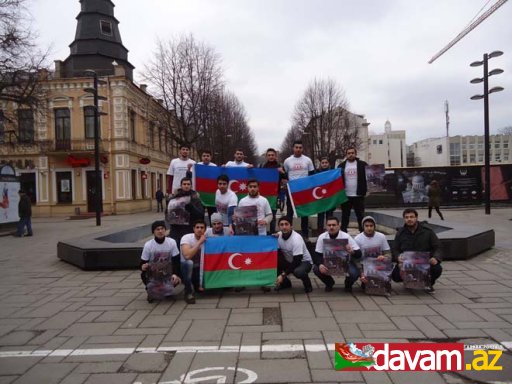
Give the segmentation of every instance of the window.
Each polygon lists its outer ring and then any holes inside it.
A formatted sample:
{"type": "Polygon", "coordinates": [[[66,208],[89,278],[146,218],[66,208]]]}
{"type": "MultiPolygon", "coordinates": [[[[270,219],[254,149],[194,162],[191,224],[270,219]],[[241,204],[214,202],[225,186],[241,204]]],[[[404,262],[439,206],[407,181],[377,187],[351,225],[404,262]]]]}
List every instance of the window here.
{"type": "Polygon", "coordinates": [[[55,129],[56,149],[71,149],[71,141],[70,112],[68,108],[59,108],[54,110],[55,120],[55,129]]]}
{"type": "Polygon", "coordinates": [[[148,144],[150,148],[154,148],[154,136],[155,126],[153,122],[151,122],[149,126],[149,133],[148,144]]]}
{"type": "Polygon", "coordinates": [[[84,118],[85,138],[88,139],[93,139],[94,137],[94,115],[95,107],[93,106],[87,106],[83,108],[84,114],[84,118]]]}
{"type": "Polygon", "coordinates": [[[100,20],[100,27],[101,33],[105,35],[111,36],[113,35],[112,28],[112,23],[109,21],[104,20],[100,20]]]}
{"type": "Polygon", "coordinates": [[[503,142],[503,147],[504,149],[508,149],[509,145],[508,141],[504,141],[506,142],[503,142]]]}
{"type": "Polygon", "coordinates": [[[495,142],[494,148],[495,147],[497,149],[501,148],[500,147],[500,142],[495,142]]]}
{"type": "Polygon", "coordinates": [[[383,144],[383,140],[379,140],[379,144],[383,144]]]}
{"type": "Polygon", "coordinates": [[[437,145],[436,149],[437,153],[438,154],[442,154],[443,150],[442,152],[442,145],[437,145]]]}
{"type": "Polygon", "coordinates": [[[129,114],[129,124],[130,134],[132,142],[136,142],[136,136],[135,138],[136,130],[136,125],[135,127],[136,121],[136,115],[134,111],[130,111],[129,114]]]}
{"type": "Polygon", "coordinates": [[[20,142],[34,142],[34,120],[33,111],[30,109],[18,109],[18,134],[20,142]]]}
{"type": "Polygon", "coordinates": [[[467,163],[467,154],[465,153],[463,153],[462,157],[462,161],[463,163],[467,163]]]}
{"type": "Polygon", "coordinates": [[[163,131],[161,127],[159,127],[158,130],[158,147],[159,151],[162,151],[162,144],[163,143],[162,136],[162,131],[163,131]]]}
{"type": "Polygon", "coordinates": [[[376,145],[377,144],[377,140],[373,140],[373,144],[376,145]]]}
{"type": "Polygon", "coordinates": [[[483,162],[483,154],[479,154],[478,157],[478,162],[483,162]]]}
{"type": "Polygon", "coordinates": [[[72,172],[56,172],[57,192],[57,203],[72,203],[72,172]]]}
{"type": "Polygon", "coordinates": [[[470,163],[475,163],[476,159],[476,155],[474,154],[470,154],[470,163]]]}
{"type": "Polygon", "coordinates": [[[495,161],[497,162],[501,162],[501,155],[499,154],[495,154],[495,161]]]}

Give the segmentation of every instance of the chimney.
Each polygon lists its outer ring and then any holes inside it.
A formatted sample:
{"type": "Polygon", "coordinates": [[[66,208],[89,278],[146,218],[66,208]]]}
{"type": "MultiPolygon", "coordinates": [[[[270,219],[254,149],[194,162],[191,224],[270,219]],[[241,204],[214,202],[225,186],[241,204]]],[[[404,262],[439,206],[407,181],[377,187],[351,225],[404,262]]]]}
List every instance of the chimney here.
{"type": "Polygon", "coordinates": [[[59,78],[63,77],[63,62],[60,60],[56,60],[54,61],[55,71],[54,76],[55,78],[59,78]]]}
{"type": "Polygon", "coordinates": [[[116,65],[115,67],[114,65],[114,75],[117,76],[126,76],[126,71],[124,67],[120,65],[116,65]]]}

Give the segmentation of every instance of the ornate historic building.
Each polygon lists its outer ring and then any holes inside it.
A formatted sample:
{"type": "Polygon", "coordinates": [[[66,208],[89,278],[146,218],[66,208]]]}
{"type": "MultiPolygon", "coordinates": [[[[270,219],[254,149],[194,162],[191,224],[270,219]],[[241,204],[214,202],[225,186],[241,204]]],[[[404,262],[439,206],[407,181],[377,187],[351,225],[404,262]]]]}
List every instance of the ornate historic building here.
{"type": "Polygon", "coordinates": [[[94,211],[95,182],[94,161],[94,97],[83,89],[93,87],[93,78],[86,76],[86,70],[94,70],[99,78],[98,95],[107,100],[100,101],[100,167],[102,183],[103,212],[112,214],[145,211],[152,208],[155,192],[161,186],[165,186],[165,177],[170,158],[176,157],[177,149],[161,121],[172,121],[172,112],[168,111],[146,91],[146,85],[136,85],[133,81],[133,67],[128,60],[128,51],[122,43],[117,20],[114,16],[114,4],[109,0],[81,0],[81,10],[77,17],[76,39],[70,44],[70,56],[65,61],[55,61],[55,72],[41,74],[43,94],[41,102],[36,110],[19,105],[5,103],[0,105],[0,112],[8,110],[14,111],[17,121],[3,119],[4,114],[0,113],[0,162],[12,164],[20,176],[22,188],[26,189],[34,204],[34,216],[65,216],[94,211]]]}

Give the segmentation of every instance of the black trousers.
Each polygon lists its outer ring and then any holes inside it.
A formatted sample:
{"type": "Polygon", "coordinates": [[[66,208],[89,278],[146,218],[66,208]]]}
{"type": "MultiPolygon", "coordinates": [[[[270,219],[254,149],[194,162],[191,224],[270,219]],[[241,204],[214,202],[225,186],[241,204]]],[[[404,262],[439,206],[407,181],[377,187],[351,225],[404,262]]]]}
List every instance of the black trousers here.
{"type": "MultiPolygon", "coordinates": [[[[435,286],[434,285],[437,279],[441,276],[442,272],[442,268],[441,263],[438,262],[436,265],[432,265],[430,266],[431,286],[435,286]]],[[[391,277],[393,281],[398,282],[402,282],[403,280],[401,276],[400,275],[400,269],[398,265],[398,263],[393,270],[391,277]]]]}
{"type": "Polygon", "coordinates": [[[342,213],[341,228],[342,231],[347,232],[349,223],[351,210],[354,209],[355,214],[357,219],[359,231],[363,232],[362,220],[364,216],[364,209],[365,211],[364,202],[364,196],[359,196],[355,197],[348,197],[348,200],[344,203],[341,206],[342,213]]]}
{"type": "MultiPolygon", "coordinates": [[[[301,232],[302,236],[307,237],[308,237],[309,229],[309,225],[308,218],[306,215],[305,217],[301,217],[301,232]]],[[[291,220],[293,221],[293,216],[294,212],[290,196],[289,194],[286,202],[287,210],[287,217],[291,220]]]]}
{"type": "Polygon", "coordinates": [[[431,218],[432,210],[432,208],[434,208],[440,217],[442,221],[443,220],[444,220],[443,216],[440,210],[439,206],[434,206],[436,207],[430,206],[428,206],[428,218],[431,218]]]}
{"type": "Polygon", "coordinates": [[[305,288],[311,287],[311,281],[308,275],[312,268],[312,264],[307,261],[297,261],[294,259],[291,263],[286,260],[283,253],[279,251],[278,254],[278,260],[277,277],[283,270],[293,270],[293,274],[296,278],[301,279],[303,283],[305,288]]]}

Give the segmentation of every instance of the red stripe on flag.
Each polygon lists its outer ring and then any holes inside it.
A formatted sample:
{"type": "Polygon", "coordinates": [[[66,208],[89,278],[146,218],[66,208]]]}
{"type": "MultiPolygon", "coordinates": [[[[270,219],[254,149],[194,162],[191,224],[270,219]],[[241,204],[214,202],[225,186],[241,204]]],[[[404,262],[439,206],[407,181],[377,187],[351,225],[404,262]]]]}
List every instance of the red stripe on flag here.
{"type": "Polygon", "coordinates": [[[277,268],[277,251],[269,251],[271,252],[247,253],[231,253],[209,254],[204,254],[204,271],[230,270],[231,269],[242,270],[259,270],[264,269],[277,268]]]}
{"type": "MultiPolygon", "coordinates": [[[[215,193],[217,189],[217,179],[196,178],[196,191],[200,193],[203,192],[211,193],[215,193]]],[[[265,197],[270,196],[276,196],[278,193],[278,186],[277,182],[259,182],[259,188],[260,194],[265,197]]],[[[246,189],[242,191],[238,191],[238,193],[247,194],[248,190],[246,189]]],[[[247,185],[247,180],[238,180],[239,182],[243,182],[247,185]]]]}
{"type": "Polygon", "coordinates": [[[293,201],[295,206],[306,204],[320,200],[334,195],[344,189],[343,177],[339,177],[339,178],[329,183],[317,186],[316,187],[301,191],[292,193],[293,201]],[[313,196],[313,192],[315,192],[316,196],[322,197],[318,199],[313,196]]]}

